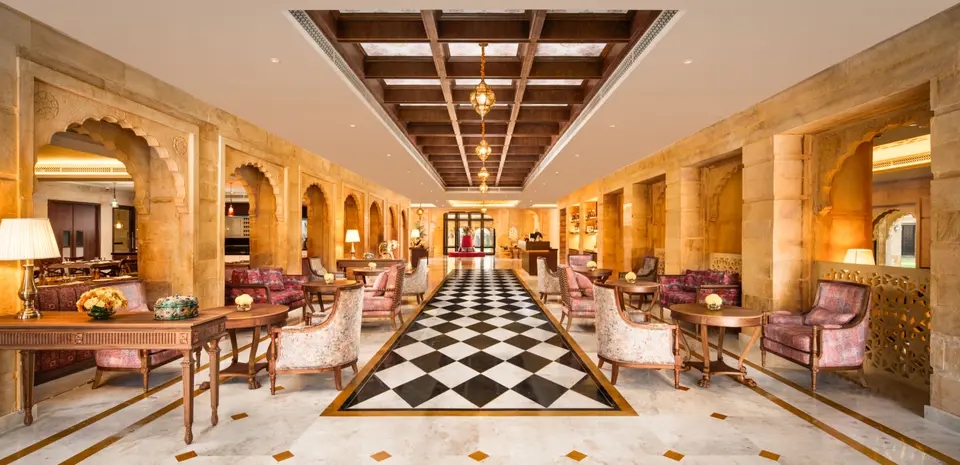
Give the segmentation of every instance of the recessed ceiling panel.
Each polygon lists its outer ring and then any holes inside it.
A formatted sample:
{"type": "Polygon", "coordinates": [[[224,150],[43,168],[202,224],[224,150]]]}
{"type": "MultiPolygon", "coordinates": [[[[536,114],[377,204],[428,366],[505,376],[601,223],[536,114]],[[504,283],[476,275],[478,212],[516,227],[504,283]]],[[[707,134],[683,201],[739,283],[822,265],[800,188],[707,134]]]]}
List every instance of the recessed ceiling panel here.
{"type": "Polygon", "coordinates": [[[449,190],[474,189],[480,184],[479,171],[485,166],[490,175],[487,183],[490,187],[522,188],[529,175],[576,118],[598,88],[611,76],[633,43],[637,43],[661,12],[636,10],[611,12],[607,10],[567,12],[559,16],[542,10],[426,10],[418,14],[355,10],[356,14],[339,16],[328,11],[307,12],[322,32],[354,63],[349,67],[383,106],[382,110],[413,143],[449,190]],[[470,93],[480,81],[480,43],[486,43],[485,80],[495,93],[497,103],[482,119],[470,103],[470,93]],[[482,139],[493,148],[485,164],[474,153],[482,139]],[[534,42],[538,47],[520,46],[534,42]]]}
{"type": "Polygon", "coordinates": [[[537,49],[536,56],[577,56],[588,57],[586,56],[596,57],[600,56],[607,44],[603,43],[539,43],[537,49]]]}
{"type": "Polygon", "coordinates": [[[362,43],[360,44],[367,56],[431,56],[432,52],[428,43],[414,42],[412,43],[362,43]]]}
{"type": "MultiPolygon", "coordinates": [[[[515,43],[489,43],[485,49],[486,56],[503,56],[508,57],[517,55],[519,44],[515,43]]],[[[448,43],[451,56],[481,56],[481,48],[478,43],[465,42],[463,43],[448,43]]]]}

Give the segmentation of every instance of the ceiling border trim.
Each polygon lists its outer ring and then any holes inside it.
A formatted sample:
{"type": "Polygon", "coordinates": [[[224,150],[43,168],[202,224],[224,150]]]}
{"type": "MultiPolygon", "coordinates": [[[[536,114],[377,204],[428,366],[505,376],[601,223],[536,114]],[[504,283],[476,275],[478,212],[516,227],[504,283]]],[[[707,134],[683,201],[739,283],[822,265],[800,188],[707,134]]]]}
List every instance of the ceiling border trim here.
{"type": "Polygon", "coordinates": [[[288,18],[300,27],[301,32],[322,52],[338,70],[343,78],[347,81],[362,98],[364,102],[377,116],[380,121],[394,136],[417,163],[438,185],[442,189],[446,189],[444,182],[432,165],[426,161],[409,139],[393,121],[376,98],[355,74],[342,56],[338,53],[333,45],[324,35],[304,10],[288,10],[288,18]]]}
{"type": "Polygon", "coordinates": [[[549,151],[535,166],[527,177],[523,184],[523,190],[534,182],[535,178],[540,175],[577,133],[593,114],[606,100],[632,69],[681,15],[679,10],[664,10],[657,18],[618,65],[611,75],[598,90],[595,96],[588,102],[579,115],[553,145],[549,151]]]}

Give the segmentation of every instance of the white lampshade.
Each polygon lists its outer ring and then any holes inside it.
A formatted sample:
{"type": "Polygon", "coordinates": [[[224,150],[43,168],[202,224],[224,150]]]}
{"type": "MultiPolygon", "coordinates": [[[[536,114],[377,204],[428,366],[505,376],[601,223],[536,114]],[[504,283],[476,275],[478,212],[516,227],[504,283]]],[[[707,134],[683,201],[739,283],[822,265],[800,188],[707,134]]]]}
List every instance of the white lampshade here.
{"type": "Polygon", "coordinates": [[[351,229],[346,231],[346,235],[345,242],[350,243],[360,243],[360,238],[358,230],[351,229]]]}
{"type": "Polygon", "coordinates": [[[420,230],[418,229],[412,229],[410,234],[412,238],[419,238],[421,237],[420,230]]]}
{"type": "Polygon", "coordinates": [[[875,265],[875,261],[873,255],[873,251],[869,249],[848,249],[844,259],[844,263],[871,265],[875,265]]]}
{"type": "Polygon", "coordinates": [[[50,223],[48,218],[7,218],[0,221],[0,260],[19,260],[53,258],[60,257],[60,251],[50,223]]]}

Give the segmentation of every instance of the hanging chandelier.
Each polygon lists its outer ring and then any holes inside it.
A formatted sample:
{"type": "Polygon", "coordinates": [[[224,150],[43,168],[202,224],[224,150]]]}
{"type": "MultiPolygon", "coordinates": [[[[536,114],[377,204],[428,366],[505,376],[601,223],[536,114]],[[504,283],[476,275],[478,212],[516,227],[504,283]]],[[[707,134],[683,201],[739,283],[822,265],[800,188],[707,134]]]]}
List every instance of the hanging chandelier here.
{"type": "Polygon", "coordinates": [[[481,182],[481,183],[478,187],[479,191],[481,194],[485,194],[488,190],[488,187],[486,183],[485,182],[481,182]]]}
{"type": "Polygon", "coordinates": [[[484,183],[489,176],[489,173],[487,169],[483,166],[477,176],[481,179],[484,183]]]}
{"type": "Polygon", "coordinates": [[[227,216],[229,217],[233,217],[235,213],[234,208],[232,204],[232,192],[230,188],[230,184],[227,184],[228,203],[227,216]]]}
{"type": "Polygon", "coordinates": [[[496,102],[496,98],[494,92],[485,82],[485,51],[486,43],[480,43],[481,50],[480,73],[480,81],[473,92],[470,95],[470,101],[477,112],[482,118],[491,110],[496,102]]]}

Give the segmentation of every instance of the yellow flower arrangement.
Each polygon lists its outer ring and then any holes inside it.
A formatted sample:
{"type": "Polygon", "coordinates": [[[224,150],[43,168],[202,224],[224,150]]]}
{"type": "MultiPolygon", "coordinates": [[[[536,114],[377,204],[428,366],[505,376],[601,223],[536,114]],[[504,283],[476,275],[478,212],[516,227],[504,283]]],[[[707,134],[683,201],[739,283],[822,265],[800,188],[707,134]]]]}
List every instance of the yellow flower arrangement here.
{"type": "Polygon", "coordinates": [[[105,319],[110,317],[118,310],[122,310],[127,308],[128,302],[122,292],[113,288],[106,287],[92,289],[82,294],[78,300],[76,309],[80,312],[87,312],[93,319],[105,319]]]}

